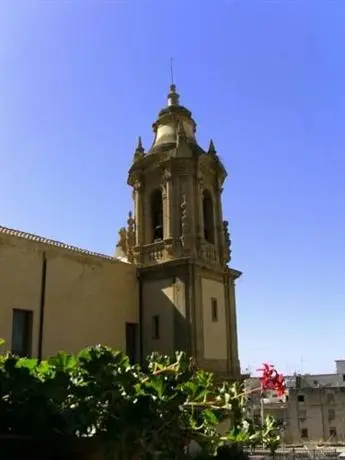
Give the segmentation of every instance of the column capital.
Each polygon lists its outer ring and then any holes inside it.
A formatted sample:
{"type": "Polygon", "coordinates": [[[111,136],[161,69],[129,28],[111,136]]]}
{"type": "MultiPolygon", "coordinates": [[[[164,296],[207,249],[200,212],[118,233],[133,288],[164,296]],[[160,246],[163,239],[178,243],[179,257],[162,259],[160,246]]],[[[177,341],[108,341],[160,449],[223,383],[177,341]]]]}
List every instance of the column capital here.
{"type": "Polygon", "coordinates": [[[140,192],[143,188],[143,182],[139,180],[138,180],[134,183],[133,187],[136,192],[140,192]]]}

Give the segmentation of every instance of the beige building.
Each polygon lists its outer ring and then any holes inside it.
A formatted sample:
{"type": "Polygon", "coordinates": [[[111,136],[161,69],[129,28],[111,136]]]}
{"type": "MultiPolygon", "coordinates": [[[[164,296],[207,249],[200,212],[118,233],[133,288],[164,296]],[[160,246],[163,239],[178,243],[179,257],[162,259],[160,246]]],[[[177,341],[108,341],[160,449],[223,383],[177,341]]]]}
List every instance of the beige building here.
{"type": "Polygon", "coordinates": [[[332,374],[327,374],[297,375],[292,377],[289,384],[289,389],[287,410],[288,426],[289,427],[288,434],[290,439],[298,439],[304,442],[310,441],[315,442],[334,443],[345,442],[345,360],[336,361],[336,372],[332,374]]]}
{"type": "MultiPolygon", "coordinates": [[[[296,443],[313,443],[336,444],[345,442],[345,360],[337,360],[336,365],[336,372],[332,374],[315,374],[295,375],[286,377],[287,385],[287,395],[278,398],[273,392],[266,392],[264,400],[264,413],[271,415],[279,421],[284,429],[283,434],[284,441],[289,444],[296,443]]],[[[260,392],[253,392],[247,403],[248,415],[260,422],[260,392]]],[[[251,378],[246,381],[247,389],[259,388],[260,383],[258,378],[251,378]]]]}
{"type": "Polygon", "coordinates": [[[228,377],[238,377],[240,373],[237,342],[235,281],[242,273],[229,267],[231,256],[228,222],[223,221],[221,196],[223,184],[227,174],[211,140],[207,152],[199,146],[196,137],[196,124],[189,110],[179,104],[179,97],[173,84],[168,95],[168,104],[160,113],[153,126],[154,140],[150,149],[145,152],[140,137],[128,175],[128,182],[133,192],[134,213],[129,213],[127,227],[120,230],[115,257],[98,254],[23,232],[0,227],[0,336],[6,340],[6,347],[21,355],[44,357],[63,350],[73,353],[83,347],[100,343],[126,351],[135,360],[139,360],[154,350],[170,355],[176,350],[184,350],[195,357],[200,366],[228,377]]]}

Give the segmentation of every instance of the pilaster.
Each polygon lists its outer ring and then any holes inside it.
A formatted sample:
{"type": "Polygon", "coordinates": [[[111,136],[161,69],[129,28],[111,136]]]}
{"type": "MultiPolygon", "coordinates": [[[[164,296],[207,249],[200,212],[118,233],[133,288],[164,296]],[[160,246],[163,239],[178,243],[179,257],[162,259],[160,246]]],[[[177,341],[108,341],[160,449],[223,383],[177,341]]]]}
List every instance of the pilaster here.
{"type": "Polygon", "coordinates": [[[164,220],[164,240],[172,238],[173,232],[173,220],[172,222],[173,214],[173,198],[172,181],[172,177],[171,173],[168,169],[164,169],[162,176],[162,196],[163,200],[164,220]]]}
{"type": "Polygon", "coordinates": [[[134,185],[134,196],[135,212],[134,212],[136,240],[136,246],[139,246],[143,244],[144,240],[143,241],[144,236],[143,219],[143,183],[138,180],[134,185]]]}
{"type": "Polygon", "coordinates": [[[230,291],[229,289],[230,297],[230,316],[231,350],[232,372],[233,376],[240,375],[240,364],[238,358],[238,344],[237,325],[236,304],[235,285],[235,281],[236,277],[240,276],[239,272],[236,272],[236,274],[230,273],[236,271],[230,270],[229,283],[230,291]]]}

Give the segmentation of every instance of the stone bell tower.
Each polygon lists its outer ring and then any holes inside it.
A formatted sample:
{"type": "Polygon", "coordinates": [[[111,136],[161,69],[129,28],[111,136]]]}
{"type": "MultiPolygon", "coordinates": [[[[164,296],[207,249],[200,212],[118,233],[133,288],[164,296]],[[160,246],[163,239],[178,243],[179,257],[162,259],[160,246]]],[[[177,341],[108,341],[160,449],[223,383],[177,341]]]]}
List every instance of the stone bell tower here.
{"type": "Polygon", "coordinates": [[[142,351],[144,355],[152,351],[170,354],[177,350],[185,350],[195,358],[199,366],[225,376],[237,378],[240,372],[238,355],[235,292],[235,281],[242,273],[228,267],[231,257],[230,239],[227,222],[223,220],[221,194],[227,173],[211,140],[207,151],[199,146],[196,137],[196,124],[190,111],[180,104],[175,85],[170,86],[167,106],[161,110],[153,126],[154,140],[150,149],[145,151],[140,137],[134,154],[133,163],[129,171],[128,184],[133,188],[134,216],[130,215],[128,221],[128,231],[122,230],[122,240],[128,260],[138,266],[141,289],[141,305],[142,351]]]}

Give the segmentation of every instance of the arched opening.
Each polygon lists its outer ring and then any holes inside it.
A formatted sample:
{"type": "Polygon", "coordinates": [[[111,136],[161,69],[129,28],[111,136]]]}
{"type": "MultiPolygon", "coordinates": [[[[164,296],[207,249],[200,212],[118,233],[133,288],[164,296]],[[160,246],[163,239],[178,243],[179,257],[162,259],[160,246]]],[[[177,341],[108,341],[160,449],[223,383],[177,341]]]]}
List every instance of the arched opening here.
{"type": "Polygon", "coordinates": [[[214,244],[214,221],[213,202],[212,197],[209,191],[205,190],[203,194],[203,207],[204,229],[204,234],[205,240],[209,242],[210,243],[214,244]]]}
{"type": "Polygon", "coordinates": [[[151,208],[152,230],[152,236],[153,242],[163,239],[163,204],[162,193],[160,189],[156,189],[151,196],[151,208]]]}

